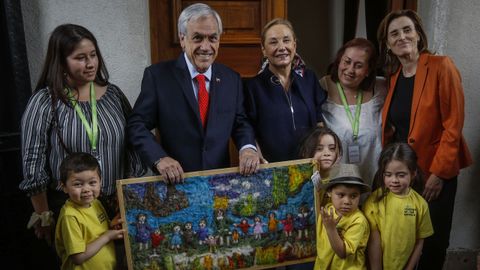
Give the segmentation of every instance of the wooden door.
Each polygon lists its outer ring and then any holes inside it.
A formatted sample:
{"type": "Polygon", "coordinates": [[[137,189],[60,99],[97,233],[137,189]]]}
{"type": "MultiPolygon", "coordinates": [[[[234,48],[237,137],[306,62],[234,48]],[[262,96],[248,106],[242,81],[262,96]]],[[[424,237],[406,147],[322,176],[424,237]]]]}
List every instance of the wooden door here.
{"type": "MultiPolygon", "coordinates": [[[[230,67],[241,74],[242,77],[252,77],[258,73],[262,56],[260,47],[261,31],[264,25],[273,18],[286,18],[287,12],[286,8],[287,0],[253,0],[225,1],[210,0],[212,1],[201,1],[210,6],[218,12],[222,20],[223,26],[223,33],[220,40],[220,47],[218,56],[216,60],[230,67]]],[[[188,6],[199,1],[173,0],[149,0],[150,18],[151,50],[152,63],[177,58],[181,51],[177,31],[177,19],[183,9],[188,6]]]]}

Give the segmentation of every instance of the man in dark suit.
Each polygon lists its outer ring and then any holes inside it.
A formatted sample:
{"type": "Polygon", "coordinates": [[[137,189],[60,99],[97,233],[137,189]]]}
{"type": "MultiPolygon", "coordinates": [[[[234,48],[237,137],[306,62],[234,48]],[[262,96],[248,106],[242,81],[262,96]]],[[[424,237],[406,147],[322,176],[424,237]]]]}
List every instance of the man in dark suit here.
{"type": "Polygon", "coordinates": [[[131,116],[128,122],[128,136],[130,141],[146,163],[150,165],[171,182],[182,181],[184,171],[193,171],[229,167],[229,140],[231,136],[239,150],[240,172],[248,175],[258,169],[259,159],[255,146],[254,132],[244,112],[241,79],[238,74],[227,67],[214,62],[218,52],[220,36],[222,32],[222,23],[218,13],[206,4],[192,4],[181,12],[178,22],[178,33],[183,52],[176,60],[158,63],[145,68],[141,92],[136,102],[131,116]],[[158,127],[160,138],[160,144],[150,131],[158,127]]]}

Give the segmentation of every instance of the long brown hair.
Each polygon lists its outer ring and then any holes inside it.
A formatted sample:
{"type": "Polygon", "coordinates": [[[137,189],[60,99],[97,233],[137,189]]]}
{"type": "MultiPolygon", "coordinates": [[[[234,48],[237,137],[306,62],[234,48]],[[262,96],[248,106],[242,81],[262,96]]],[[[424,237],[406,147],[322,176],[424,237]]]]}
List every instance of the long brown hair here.
{"type": "Polygon", "coordinates": [[[372,42],[364,38],[354,38],[343,45],[337,52],[334,62],[329,65],[328,69],[328,73],[331,77],[334,82],[339,82],[338,73],[338,68],[345,52],[349,48],[355,47],[364,50],[368,55],[368,70],[369,74],[359,85],[360,89],[364,90],[368,90],[372,89],[375,82],[376,74],[377,59],[377,55],[376,50],[372,42]]]}
{"type": "Polygon", "coordinates": [[[70,24],[64,24],[55,28],[50,37],[46,56],[41,74],[35,89],[35,92],[48,86],[52,99],[52,105],[53,107],[58,99],[68,105],[67,95],[64,90],[68,85],[66,78],[68,70],[66,58],[73,52],[75,48],[83,39],[87,39],[91,41],[95,48],[98,61],[98,67],[96,76],[94,81],[99,85],[103,86],[107,85],[109,76],[101,53],[96,39],[90,31],[80,25],[70,24]]]}
{"type": "Polygon", "coordinates": [[[406,143],[393,143],[386,146],[383,151],[382,151],[378,161],[378,169],[374,177],[375,186],[382,189],[375,201],[380,201],[388,192],[384,180],[384,174],[387,166],[391,161],[396,160],[401,162],[405,164],[410,172],[411,176],[416,175],[411,179],[410,186],[419,192],[421,192],[423,185],[423,174],[420,168],[417,163],[418,158],[414,150],[406,143]]]}
{"type": "Polygon", "coordinates": [[[70,154],[70,150],[66,146],[61,135],[58,127],[59,123],[56,111],[57,102],[60,101],[69,106],[68,98],[65,87],[74,88],[68,85],[67,78],[68,68],[66,58],[74,51],[76,46],[84,39],[90,40],[93,44],[95,48],[98,61],[98,66],[96,75],[94,82],[100,86],[104,86],[108,84],[109,75],[104,62],[102,55],[98,46],[97,41],[91,32],[85,28],[81,26],[73,24],[64,24],[55,28],[50,37],[46,56],[40,77],[35,88],[35,92],[47,87],[51,97],[52,101],[51,109],[53,117],[52,125],[58,136],[60,142],[65,151],[70,154]]]}
{"type": "Polygon", "coordinates": [[[312,158],[315,154],[319,140],[322,136],[329,135],[333,137],[336,146],[337,154],[337,158],[341,157],[343,152],[342,147],[341,141],[338,136],[334,131],[327,127],[316,127],[303,138],[299,151],[299,158],[312,158]]]}
{"type": "Polygon", "coordinates": [[[428,49],[428,42],[426,34],[421,19],[415,11],[406,9],[408,10],[396,10],[389,13],[384,18],[381,22],[377,31],[377,38],[379,46],[380,61],[380,65],[384,68],[385,75],[387,79],[396,72],[400,65],[398,58],[387,48],[388,36],[388,28],[392,21],[400,17],[407,17],[413,22],[415,29],[418,34],[420,38],[417,44],[418,52],[421,53],[425,52],[430,53],[428,49]]]}

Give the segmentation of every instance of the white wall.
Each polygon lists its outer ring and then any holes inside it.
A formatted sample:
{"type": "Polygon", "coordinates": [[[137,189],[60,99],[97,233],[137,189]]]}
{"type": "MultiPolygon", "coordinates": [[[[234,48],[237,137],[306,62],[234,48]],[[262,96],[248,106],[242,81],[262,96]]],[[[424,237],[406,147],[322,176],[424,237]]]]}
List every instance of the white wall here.
{"type": "Polygon", "coordinates": [[[463,131],[474,160],[474,165],[462,171],[458,183],[450,248],[460,248],[475,249],[480,248],[480,165],[480,124],[479,120],[480,112],[480,92],[478,88],[480,84],[480,19],[478,15],[480,11],[477,0],[450,1],[446,0],[423,0],[418,2],[418,10],[426,28],[430,47],[439,54],[449,55],[454,61],[462,75],[465,97],[465,123],[463,131]]]}
{"type": "Polygon", "coordinates": [[[97,40],[110,75],[110,82],[119,86],[133,104],[140,91],[140,85],[144,68],[150,64],[150,43],[148,5],[148,0],[117,0],[113,1],[109,0],[21,0],[29,65],[32,87],[35,86],[40,74],[46,51],[50,34],[56,26],[66,23],[72,23],[82,25],[91,31],[97,40]]]}

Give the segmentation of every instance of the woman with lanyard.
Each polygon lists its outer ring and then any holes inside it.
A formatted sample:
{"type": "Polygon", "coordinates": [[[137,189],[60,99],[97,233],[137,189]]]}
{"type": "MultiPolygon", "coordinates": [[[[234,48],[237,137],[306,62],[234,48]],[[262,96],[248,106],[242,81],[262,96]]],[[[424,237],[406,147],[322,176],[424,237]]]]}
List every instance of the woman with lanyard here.
{"type": "Polygon", "coordinates": [[[343,154],[341,163],[353,163],[359,166],[363,180],[371,186],[377,167],[377,162],[381,149],[381,111],[386,93],[384,80],[376,79],[375,72],[377,57],[373,43],[363,38],[355,38],[342,46],[338,51],[334,62],[330,65],[328,75],[321,79],[320,84],[328,92],[328,99],[322,106],[325,124],[337,134],[342,142],[343,154]]]}
{"type": "Polygon", "coordinates": [[[28,226],[34,228],[37,237],[51,243],[53,238],[54,220],[66,198],[59,183],[59,167],[64,157],[73,152],[88,152],[95,156],[100,163],[102,186],[100,199],[110,215],[113,215],[116,209],[116,179],[142,175],[147,171],[136,154],[128,149],[124,138],[126,121],[131,109],[127,99],[118,87],[108,82],[108,73],[95,38],[90,31],[79,25],[66,24],[59,26],[52,32],[43,69],[34,94],[30,99],[22,118],[22,153],[24,178],[19,187],[30,197],[34,210],[28,226]]]}

